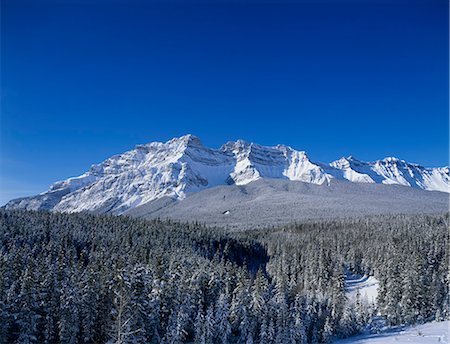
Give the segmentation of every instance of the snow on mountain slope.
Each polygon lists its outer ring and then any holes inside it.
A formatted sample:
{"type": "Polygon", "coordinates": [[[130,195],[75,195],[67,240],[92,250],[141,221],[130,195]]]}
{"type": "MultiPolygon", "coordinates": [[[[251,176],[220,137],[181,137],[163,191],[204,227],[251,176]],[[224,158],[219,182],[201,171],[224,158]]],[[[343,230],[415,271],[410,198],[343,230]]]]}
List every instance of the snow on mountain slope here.
{"type": "Polygon", "coordinates": [[[331,176],[327,175],[322,167],[318,164],[312,163],[304,151],[296,151],[289,147],[283,145],[279,145],[275,147],[267,147],[239,140],[235,142],[229,142],[220,148],[221,151],[228,154],[233,154],[236,160],[236,164],[233,171],[230,176],[236,185],[243,185],[261,178],[285,179],[296,180],[317,184],[321,184],[329,180],[331,176]]]}
{"type": "Polygon", "coordinates": [[[448,211],[449,205],[449,195],[441,192],[429,191],[398,185],[389,185],[370,183],[352,183],[347,181],[333,179],[330,183],[321,185],[285,179],[262,178],[244,185],[221,185],[190,194],[182,201],[167,198],[155,200],[138,207],[128,210],[124,213],[134,217],[172,219],[182,221],[196,221],[210,225],[239,229],[275,227],[311,219],[369,216],[378,216],[384,214],[429,214],[442,213],[448,211]]]}
{"type": "Polygon", "coordinates": [[[425,168],[419,165],[407,163],[406,161],[391,157],[373,162],[363,162],[351,157],[346,158],[342,158],[331,163],[330,166],[342,173],[342,178],[355,182],[381,183],[386,184],[396,184],[418,188],[430,191],[438,191],[449,192],[450,180],[449,167],[437,168],[425,168]]]}
{"type": "Polygon", "coordinates": [[[389,158],[371,163],[362,162],[350,157],[338,160],[328,165],[312,162],[304,151],[298,151],[283,145],[268,147],[239,140],[235,142],[228,142],[219,149],[211,149],[202,145],[199,139],[190,134],[164,143],[156,142],[137,146],[132,150],[112,157],[99,164],[94,165],[83,175],[54,183],[49,190],[39,195],[10,201],[5,208],[14,208],[36,210],[51,210],[69,212],[90,211],[103,213],[108,212],[119,214],[148,202],[166,197],[180,200],[185,198],[186,194],[221,185],[233,184],[244,185],[261,178],[286,179],[328,186],[332,179],[341,179],[353,182],[393,184],[405,185],[426,190],[435,190],[449,192],[450,176],[448,167],[440,168],[426,168],[393,158],[389,158]]]}
{"type": "Polygon", "coordinates": [[[101,164],[92,166],[96,173],[102,175],[101,179],[64,197],[55,207],[55,211],[93,211],[121,213],[125,210],[165,196],[169,196],[179,199],[183,199],[186,192],[193,192],[224,183],[230,174],[234,165],[233,157],[202,146],[199,140],[191,135],[171,140],[164,144],[160,143],[154,143],[138,146],[133,150],[111,158],[101,164]]]}

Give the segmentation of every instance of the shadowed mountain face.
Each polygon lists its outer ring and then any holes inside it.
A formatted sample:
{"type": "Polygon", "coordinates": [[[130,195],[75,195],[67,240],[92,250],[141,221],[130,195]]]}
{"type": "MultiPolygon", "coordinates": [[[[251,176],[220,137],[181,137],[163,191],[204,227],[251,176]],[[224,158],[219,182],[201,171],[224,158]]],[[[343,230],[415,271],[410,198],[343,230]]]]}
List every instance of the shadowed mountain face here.
{"type": "MultiPolygon", "coordinates": [[[[190,134],[164,143],[156,142],[137,146],[132,150],[112,157],[99,164],[94,165],[83,175],[54,183],[49,190],[41,194],[11,201],[6,205],[6,209],[49,210],[63,212],[77,212],[86,211],[100,213],[122,214],[145,205],[150,209],[167,206],[167,202],[178,201],[199,192],[221,186],[228,193],[243,189],[239,187],[263,179],[276,179],[282,181],[294,181],[303,182],[313,185],[324,185],[323,193],[331,192],[336,181],[347,181],[346,186],[336,191],[345,193],[354,188],[349,184],[366,185],[356,189],[370,191],[378,189],[367,187],[368,184],[377,184],[402,185],[421,190],[449,192],[450,176],[448,167],[438,168],[427,168],[395,158],[387,158],[373,162],[363,162],[351,157],[343,158],[327,164],[312,161],[306,153],[283,145],[268,147],[240,140],[226,143],[220,149],[211,149],[202,145],[199,139],[190,134]],[[235,184],[233,188],[226,187],[235,184]]],[[[260,197],[266,197],[265,193],[271,190],[259,190],[260,197]]],[[[298,192],[303,197],[300,190],[295,187],[292,193],[298,192]]],[[[369,193],[364,196],[369,200],[373,196],[369,193]]],[[[404,190],[396,188],[392,190],[404,190]]]]}
{"type": "Polygon", "coordinates": [[[186,221],[198,221],[213,225],[223,225],[235,228],[252,228],[286,224],[304,221],[309,219],[347,217],[367,215],[410,213],[439,213],[448,211],[449,203],[449,197],[447,193],[425,191],[397,185],[387,185],[355,183],[334,180],[328,185],[317,185],[309,183],[294,181],[271,179],[261,179],[245,185],[219,186],[190,195],[181,201],[168,198],[158,200],[130,210],[124,214],[137,217],[148,218],[168,218],[186,221]]]}

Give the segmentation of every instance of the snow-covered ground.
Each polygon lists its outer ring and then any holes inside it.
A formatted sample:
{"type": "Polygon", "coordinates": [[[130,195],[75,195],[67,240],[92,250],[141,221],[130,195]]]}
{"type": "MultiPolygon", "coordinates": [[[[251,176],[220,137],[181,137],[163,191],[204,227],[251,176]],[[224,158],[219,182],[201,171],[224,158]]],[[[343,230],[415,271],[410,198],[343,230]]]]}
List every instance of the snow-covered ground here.
{"type": "Polygon", "coordinates": [[[356,336],[341,340],[336,341],[337,344],[387,344],[391,343],[402,344],[408,344],[415,343],[420,344],[443,343],[449,343],[450,335],[449,337],[450,321],[444,321],[442,322],[434,322],[421,325],[408,327],[392,328],[381,333],[356,336]]]}
{"type": "Polygon", "coordinates": [[[359,290],[361,301],[366,302],[369,304],[375,304],[378,293],[378,289],[379,283],[375,277],[371,276],[361,275],[357,275],[347,272],[345,276],[347,297],[348,297],[349,302],[355,302],[358,290],[359,290]]]}
{"type": "MultiPolygon", "coordinates": [[[[435,322],[414,326],[407,326],[390,328],[386,327],[380,333],[372,334],[367,334],[355,336],[342,340],[338,340],[334,343],[343,344],[383,344],[394,343],[398,344],[407,343],[409,344],[414,343],[420,344],[437,343],[450,343],[449,339],[450,321],[435,322]]],[[[345,277],[347,297],[349,302],[354,302],[359,289],[361,301],[370,304],[375,304],[378,293],[379,282],[375,277],[371,276],[353,274],[347,271],[345,277]]]]}

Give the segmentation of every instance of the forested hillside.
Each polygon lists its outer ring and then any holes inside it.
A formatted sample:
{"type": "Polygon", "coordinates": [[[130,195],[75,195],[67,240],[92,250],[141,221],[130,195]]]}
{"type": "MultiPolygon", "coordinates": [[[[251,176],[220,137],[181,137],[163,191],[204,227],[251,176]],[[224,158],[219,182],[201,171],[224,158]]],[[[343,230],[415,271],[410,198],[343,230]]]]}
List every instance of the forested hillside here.
{"type": "Polygon", "coordinates": [[[0,337],[2,343],[282,343],[324,343],[360,332],[371,324],[372,315],[379,314],[390,324],[413,323],[448,318],[448,216],[392,216],[313,222],[271,229],[228,233],[224,230],[198,225],[155,220],[146,221],[123,217],[0,210],[0,337]],[[380,282],[378,307],[369,306],[360,300],[350,303],[346,301],[344,274],[345,269],[358,273],[373,274],[380,282]]]}

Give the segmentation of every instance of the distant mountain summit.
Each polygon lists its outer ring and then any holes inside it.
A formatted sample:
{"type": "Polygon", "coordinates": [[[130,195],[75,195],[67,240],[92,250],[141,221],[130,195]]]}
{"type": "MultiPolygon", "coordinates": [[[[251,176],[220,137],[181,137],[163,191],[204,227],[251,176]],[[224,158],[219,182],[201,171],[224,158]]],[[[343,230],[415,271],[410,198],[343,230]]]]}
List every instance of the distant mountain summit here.
{"type": "Polygon", "coordinates": [[[10,209],[49,210],[65,212],[78,212],[85,211],[120,214],[149,202],[166,197],[179,200],[184,199],[187,194],[222,185],[244,185],[262,178],[284,179],[328,186],[335,179],[359,183],[397,184],[425,190],[450,192],[450,175],[448,167],[436,168],[427,168],[391,157],[373,162],[364,162],[351,157],[343,158],[327,164],[312,161],[306,153],[283,145],[269,147],[243,141],[228,142],[218,149],[213,149],[203,146],[200,140],[191,134],[164,142],[154,142],[137,146],[131,150],[107,159],[101,163],[93,165],[88,171],[80,176],[54,183],[49,190],[39,195],[13,200],[5,206],[10,209]]]}

